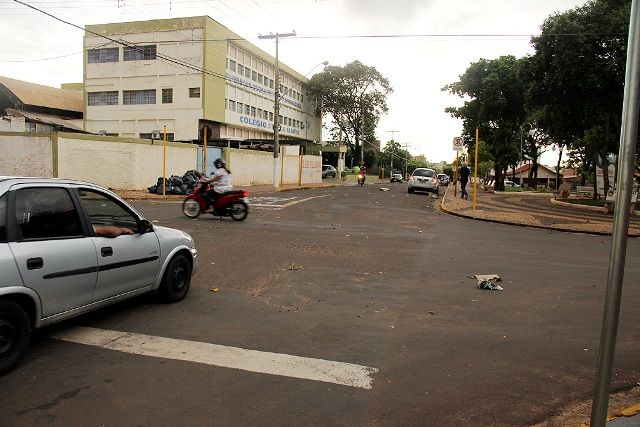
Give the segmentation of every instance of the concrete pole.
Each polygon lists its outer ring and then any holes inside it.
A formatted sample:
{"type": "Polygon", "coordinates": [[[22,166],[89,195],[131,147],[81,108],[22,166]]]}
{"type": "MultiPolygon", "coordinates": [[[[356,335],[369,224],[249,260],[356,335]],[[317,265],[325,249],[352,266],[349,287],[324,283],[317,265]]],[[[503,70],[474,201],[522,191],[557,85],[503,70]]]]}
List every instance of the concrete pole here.
{"type": "Polygon", "coordinates": [[[259,35],[258,39],[275,39],[275,76],[274,115],[274,156],[273,179],[273,184],[275,189],[280,189],[280,179],[281,175],[279,153],[280,148],[279,139],[280,124],[279,117],[280,88],[279,69],[279,37],[291,37],[296,36],[296,32],[290,33],[279,33],[263,36],[259,35]]]}
{"type": "Polygon", "coordinates": [[[609,389],[616,343],[627,245],[629,218],[629,204],[633,183],[633,172],[635,165],[640,87],[640,11],[639,0],[632,0],[628,42],[619,155],[619,163],[615,204],[615,213],[613,229],[605,307],[602,326],[591,418],[591,427],[605,427],[608,408],[609,389]]]}

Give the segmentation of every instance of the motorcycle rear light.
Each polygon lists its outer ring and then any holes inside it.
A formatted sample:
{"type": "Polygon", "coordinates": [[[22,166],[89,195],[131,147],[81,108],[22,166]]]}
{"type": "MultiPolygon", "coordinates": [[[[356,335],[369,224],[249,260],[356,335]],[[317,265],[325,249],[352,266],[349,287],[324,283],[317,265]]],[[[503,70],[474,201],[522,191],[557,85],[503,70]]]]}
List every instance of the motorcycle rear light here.
{"type": "Polygon", "coordinates": [[[243,197],[247,197],[250,193],[246,191],[245,190],[242,194],[243,197]]]}

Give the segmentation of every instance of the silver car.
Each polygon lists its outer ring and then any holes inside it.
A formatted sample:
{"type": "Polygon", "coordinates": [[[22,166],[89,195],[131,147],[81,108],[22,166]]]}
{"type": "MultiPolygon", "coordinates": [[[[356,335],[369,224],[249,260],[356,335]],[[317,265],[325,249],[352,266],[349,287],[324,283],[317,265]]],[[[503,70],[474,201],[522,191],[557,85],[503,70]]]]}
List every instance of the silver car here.
{"type": "Polygon", "coordinates": [[[0,374],[6,373],[18,364],[27,349],[31,330],[150,291],[157,291],[166,302],[181,301],[188,292],[192,275],[197,271],[197,252],[192,238],[182,231],[153,225],[112,192],[90,183],[60,179],[0,177],[0,296],[0,374]]]}
{"type": "Polygon", "coordinates": [[[435,170],[427,168],[416,168],[411,175],[408,180],[408,185],[407,189],[408,193],[413,193],[415,190],[430,191],[437,194],[438,192],[439,181],[435,170]]]}

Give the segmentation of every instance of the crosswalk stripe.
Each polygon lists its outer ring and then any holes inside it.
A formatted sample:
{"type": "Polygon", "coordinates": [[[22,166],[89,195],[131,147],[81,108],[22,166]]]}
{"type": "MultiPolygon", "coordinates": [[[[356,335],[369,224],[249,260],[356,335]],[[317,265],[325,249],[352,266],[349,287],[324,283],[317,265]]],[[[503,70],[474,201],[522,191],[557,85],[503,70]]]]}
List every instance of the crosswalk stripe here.
{"type": "Polygon", "coordinates": [[[279,353],[265,352],[221,345],[140,334],[79,326],[50,335],[53,339],[87,345],[133,354],[199,363],[273,375],[325,382],[366,389],[372,389],[372,374],[378,372],[377,368],[342,362],[303,357],[279,353]]]}

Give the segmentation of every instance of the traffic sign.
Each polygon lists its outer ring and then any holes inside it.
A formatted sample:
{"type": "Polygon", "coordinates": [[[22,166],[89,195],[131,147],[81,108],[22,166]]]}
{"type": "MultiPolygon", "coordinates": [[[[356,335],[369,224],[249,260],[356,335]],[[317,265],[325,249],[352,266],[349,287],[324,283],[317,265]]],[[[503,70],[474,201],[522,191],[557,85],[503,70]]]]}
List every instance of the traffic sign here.
{"type": "Polygon", "coordinates": [[[453,150],[456,151],[462,151],[464,147],[463,140],[463,138],[461,137],[454,137],[453,140],[453,150]]]}

